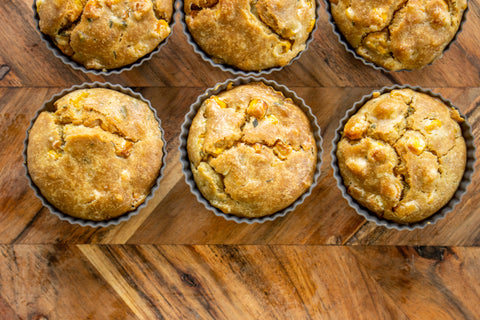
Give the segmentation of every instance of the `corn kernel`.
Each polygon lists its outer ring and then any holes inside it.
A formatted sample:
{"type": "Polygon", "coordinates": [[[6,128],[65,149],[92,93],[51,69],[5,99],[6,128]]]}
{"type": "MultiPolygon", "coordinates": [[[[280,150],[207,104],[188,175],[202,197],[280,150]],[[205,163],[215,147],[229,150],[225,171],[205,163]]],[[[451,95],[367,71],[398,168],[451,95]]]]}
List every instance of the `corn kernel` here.
{"type": "Polygon", "coordinates": [[[355,16],[354,14],[354,10],[350,7],[348,7],[345,11],[345,15],[346,15],[348,19],[353,20],[354,20],[355,16]]]}
{"type": "Polygon", "coordinates": [[[426,142],[422,139],[415,137],[409,137],[407,141],[407,149],[416,155],[420,155],[424,150],[426,146],[426,142]]]}
{"type": "Polygon", "coordinates": [[[308,29],[307,27],[307,32],[311,32],[313,29],[315,25],[315,19],[312,19],[309,24],[308,29]]]}
{"type": "Polygon", "coordinates": [[[345,135],[350,139],[354,140],[356,139],[360,139],[367,130],[369,126],[369,124],[367,121],[363,120],[356,118],[358,119],[353,118],[349,120],[345,126],[344,131],[345,135]]]}
{"type": "Polygon", "coordinates": [[[247,108],[247,114],[254,117],[258,119],[262,119],[265,115],[268,108],[267,104],[264,100],[255,98],[251,100],[247,108]]]}
{"type": "Polygon", "coordinates": [[[258,143],[255,143],[253,146],[254,149],[256,153],[260,153],[262,148],[262,145],[258,143]]]}
{"type": "Polygon", "coordinates": [[[270,121],[273,124],[278,124],[279,121],[278,120],[274,115],[268,115],[266,118],[266,120],[270,121]]]}
{"type": "Polygon", "coordinates": [[[80,102],[84,99],[89,96],[89,93],[85,91],[78,95],[77,95],[69,101],[74,107],[78,109],[82,108],[82,104],[80,102]]]}
{"type": "Polygon", "coordinates": [[[221,100],[216,96],[212,96],[212,99],[216,102],[219,107],[223,108],[227,108],[227,106],[225,102],[221,100]]]}
{"type": "Polygon", "coordinates": [[[366,176],[368,172],[368,164],[364,157],[356,157],[354,158],[350,158],[346,159],[345,163],[347,167],[350,171],[356,175],[362,176],[366,176]]]}
{"type": "Polygon", "coordinates": [[[290,153],[292,149],[290,146],[281,141],[278,141],[273,148],[274,153],[282,160],[285,160],[290,153]]]}
{"type": "Polygon", "coordinates": [[[219,147],[215,148],[214,153],[212,153],[216,156],[217,156],[223,152],[225,150],[222,148],[217,148],[219,147]]]}
{"type": "Polygon", "coordinates": [[[48,153],[51,158],[55,160],[57,160],[63,155],[53,150],[49,150],[48,153]]]}
{"type": "Polygon", "coordinates": [[[433,119],[435,120],[431,120],[430,122],[425,128],[428,133],[431,133],[432,131],[437,129],[441,127],[442,125],[442,124],[441,120],[437,119],[433,119]]]}

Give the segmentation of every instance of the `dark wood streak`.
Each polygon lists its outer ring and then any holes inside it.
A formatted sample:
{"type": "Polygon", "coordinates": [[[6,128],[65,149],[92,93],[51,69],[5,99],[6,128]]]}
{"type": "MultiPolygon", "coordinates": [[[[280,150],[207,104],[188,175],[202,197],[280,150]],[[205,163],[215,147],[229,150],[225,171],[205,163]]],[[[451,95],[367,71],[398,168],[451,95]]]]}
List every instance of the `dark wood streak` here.
{"type": "Polygon", "coordinates": [[[5,77],[10,71],[11,70],[9,65],[5,64],[4,64],[0,66],[0,81],[4,79],[5,77]]]}

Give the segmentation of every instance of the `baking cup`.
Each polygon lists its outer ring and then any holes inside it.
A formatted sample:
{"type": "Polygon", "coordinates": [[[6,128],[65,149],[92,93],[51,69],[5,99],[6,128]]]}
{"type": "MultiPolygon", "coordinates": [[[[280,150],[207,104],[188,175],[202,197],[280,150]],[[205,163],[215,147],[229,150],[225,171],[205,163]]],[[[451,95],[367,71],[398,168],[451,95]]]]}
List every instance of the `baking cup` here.
{"type": "Polygon", "coordinates": [[[160,51],[162,47],[166,45],[168,40],[173,32],[173,27],[176,22],[175,16],[176,14],[176,4],[174,1],[173,6],[172,19],[169,25],[171,29],[170,34],[153,50],[129,65],[104,71],[105,70],[92,69],[88,69],[84,66],[63,53],[55,44],[49,36],[41,32],[39,25],[39,17],[36,6],[37,0],[34,0],[32,8],[34,13],[35,26],[42,40],[54,55],[56,57],[60,59],[63,63],[68,65],[74,69],[87,73],[106,76],[114,74],[119,74],[124,71],[128,71],[143,64],[145,62],[151,60],[154,55],[160,51]]]}
{"type": "Polygon", "coordinates": [[[471,183],[471,178],[474,172],[475,158],[475,149],[474,138],[471,127],[468,123],[466,118],[452,102],[435,93],[430,90],[416,86],[404,85],[396,85],[391,87],[384,87],[369,94],[364,96],[349,109],[341,120],[339,126],[336,130],[335,136],[332,142],[332,149],[331,153],[332,159],[331,164],[333,168],[333,173],[343,197],[345,198],[351,207],[355,209],[358,214],[364,217],[369,221],[375,222],[377,225],[384,226],[390,229],[403,230],[412,230],[434,224],[439,220],[444,218],[447,213],[451,212],[454,208],[461,200],[462,196],[466,193],[468,185],[471,183]],[[373,94],[376,92],[383,94],[398,89],[411,89],[415,91],[427,94],[440,100],[449,107],[455,108],[465,120],[460,125],[466,145],[467,155],[465,170],[461,181],[455,193],[447,204],[428,218],[418,222],[407,224],[402,224],[381,218],[371,211],[358,203],[353,197],[348,194],[338,167],[337,150],[337,145],[341,138],[344,127],[348,120],[368,101],[373,98],[373,94]]]}
{"type": "Polygon", "coordinates": [[[211,64],[212,66],[220,68],[222,71],[229,72],[238,76],[242,76],[246,77],[251,76],[259,76],[263,75],[270,74],[275,71],[279,71],[286,67],[290,65],[295,61],[299,59],[303,52],[304,52],[308,49],[309,45],[314,39],[314,34],[318,27],[319,14],[320,6],[320,0],[315,0],[316,6],[316,14],[315,25],[309,36],[307,40],[305,49],[298,53],[297,56],[291,59],[289,63],[283,66],[274,67],[258,71],[248,71],[242,70],[233,66],[225,64],[221,64],[214,62],[210,56],[206,53],[203,50],[195,41],[189,31],[187,25],[185,21],[184,4],[184,0],[178,0],[179,6],[177,9],[180,14],[180,20],[183,27],[183,32],[187,38],[188,43],[192,46],[195,52],[200,55],[203,60],[211,64]]]}
{"type": "Polygon", "coordinates": [[[290,90],[286,86],[278,84],[274,81],[256,77],[238,77],[236,79],[217,84],[198,97],[195,103],[191,104],[189,112],[185,116],[185,120],[181,128],[179,151],[180,151],[180,159],[186,182],[190,187],[191,192],[196,196],[197,200],[216,215],[225,218],[226,220],[249,224],[258,223],[262,223],[266,221],[272,221],[278,217],[282,217],[294,210],[299,205],[304,202],[305,198],[309,196],[316,185],[321,172],[320,169],[322,161],[322,143],[321,130],[317,123],[317,119],[313,114],[309,106],[306,105],[303,99],[297,96],[296,93],[290,90]],[[305,114],[308,118],[312,127],[313,134],[316,141],[317,151],[317,163],[312,184],[304,194],[303,194],[288,207],[271,215],[257,218],[251,218],[239,217],[224,213],[219,209],[211,205],[209,201],[203,196],[197,187],[190,167],[190,163],[187,150],[187,141],[190,128],[192,122],[203,102],[211,96],[216,95],[225,90],[230,86],[234,87],[254,82],[262,82],[266,85],[282,93],[286,98],[290,98],[305,114]]]}
{"type": "Polygon", "coordinates": [[[72,224],[77,224],[82,226],[99,227],[106,227],[119,224],[121,222],[126,221],[139,213],[142,208],[146,206],[148,201],[153,197],[155,192],[158,188],[161,180],[163,176],[163,172],[166,164],[166,142],[164,136],[164,131],[161,126],[161,122],[157,115],[156,110],[152,107],[151,103],[140,94],[122,86],[108,83],[93,82],[95,83],[85,83],[81,85],[76,85],[53,96],[47,101],[43,105],[36,113],[33,119],[31,120],[30,125],[26,132],[26,137],[24,141],[24,147],[23,154],[24,160],[23,164],[30,187],[33,189],[37,197],[41,200],[42,204],[46,207],[55,215],[62,220],[67,221],[72,224]],[[27,153],[29,134],[32,126],[42,111],[55,111],[54,104],[55,101],[69,93],[79,89],[89,89],[91,88],[102,88],[111,89],[128,95],[141,100],[147,103],[159,125],[161,133],[161,138],[163,143],[162,152],[162,162],[159,173],[149,193],[142,204],[139,205],[135,210],[127,212],[120,216],[107,220],[100,221],[86,220],[70,216],[60,211],[47,200],[42,194],[40,190],[31,179],[27,164],[27,153]]]}
{"type": "MultiPolygon", "coordinates": [[[[340,31],[336,24],[331,12],[330,0],[324,0],[326,7],[326,12],[327,14],[334,33],[337,37],[340,43],[345,47],[346,51],[352,54],[356,59],[361,61],[364,64],[373,68],[377,70],[388,72],[396,72],[407,71],[420,70],[418,69],[404,69],[392,71],[378,65],[366,59],[359,55],[346,39],[340,31]]],[[[462,31],[463,25],[466,20],[466,15],[469,9],[468,5],[463,14],[462,19],[460,23],[457,31],[452,39],[449,43],[444,49],[441,55],[436,59],[430,63],[425,66],[431,65],[442,57],[444,53],[448,51],[453,43],[456,42],[458,34],[462,31]]]]}

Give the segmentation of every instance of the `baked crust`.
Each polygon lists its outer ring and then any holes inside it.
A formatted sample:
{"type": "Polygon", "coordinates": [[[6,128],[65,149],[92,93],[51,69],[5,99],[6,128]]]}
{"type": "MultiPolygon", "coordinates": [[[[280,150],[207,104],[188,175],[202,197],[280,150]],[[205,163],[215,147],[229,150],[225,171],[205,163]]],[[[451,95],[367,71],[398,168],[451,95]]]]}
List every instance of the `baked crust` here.
{"type": "Polygon", "coordinates": [[[456,109],[448,107],[439,100],[429,95],[408,89],[402,89],[383,94],[367,102],[347,121],[337,150],[338,166],[348,193],[360,203],[383,218],[401,223],[411,223],[423,220],[435,213],[449,201],[457,189],[464,173],[466,162],[466,145],[459,125],[463,120],[456,109]]]}
{"type": "Polygon", "coordinates": [[[172,17],[173,9],[173,0],[42,0],[37,0],[37,10],[40,18],[39,25],[42,32],[50,37],[57,47],[65,54],[88,69],[114,69],[130,64],[154,50],[170,33],[169,23],[172,17]]]}
{"type": "Polygon", "coordinates": [[[364,58],[386,69],[394,71],[405,69],[419,69],[441,57],[446,46],[451,42],[459,28],[467,4],[467,0],[336,0],[331,0],[331,12],[337,26],[346,39],[358,54],[364,58]]]}
{"type": "Polygon", "coordinates": [[[206,0],[186,0],[184,5],[185,19],[188,29],[195,41],[216,63],[230,65],[246,71],[257,71],[273,67],[286,65],[306,47],[306,42],[315,24],[315,10],[316,6],[314,0],[206,0]]]}
{"type": "Polygon", "coordinates": [[[138,207],[145,199],[159,174],[162,161],[162,146],[161,131],[153,113],[145,102],[113,90],[96,88],[73,91],[54,102],[55,112],[44,111],[39,115],[31,129],[28,140],[27,157],[28,170],[32,180],[47,200],[58,209],[68,215],[88,220],[100,221],[119,216],[138,207]]]}
{"type": "Polygon", "coordinates": [[[187,142],[187,148],[194,179],[200,192],[212,205],[229,214],[250,218],[270,215],[290,205],[312,185],[317,159],[317,149],[308,118],[291,100],[262,83],[253,83],[236,87],[204,100],[191,125],[187,142]]]}

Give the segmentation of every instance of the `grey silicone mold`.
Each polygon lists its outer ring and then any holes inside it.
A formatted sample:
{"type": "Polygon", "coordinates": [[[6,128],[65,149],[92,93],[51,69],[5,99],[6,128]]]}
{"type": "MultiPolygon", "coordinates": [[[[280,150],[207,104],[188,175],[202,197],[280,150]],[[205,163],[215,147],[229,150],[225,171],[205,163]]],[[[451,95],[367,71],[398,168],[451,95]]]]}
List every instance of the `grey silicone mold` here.
{"type": "Polygon", "coordinates": [[[76,70],[97,75],[108,76],[114,74],[119,74],[125,71],[129,71],[141,65],[145,62],[151,60],[154,55],[160,51],[162,47],[166,45],[173,32],[173,27],[176,22],[176,4],[174,1],[173,6],[172,20],[169,25],[171,29],[170,34],[152,51],[131,64],[121,67],[107,70],[87,69],[81,64],[75,61],[61,51],[54,43],[48,35],[46,35],[40,31],[39,22],[39,18],[36,7],[37,0],[34,0],[32,8],[34,13],[35,26],[42,40],[50,51],[65,64],[76,70]]]}
{"type": "MultiPolygon", "coordinates": [[[[361,61],[365,65],[369,66],[377,70],[388,72],[393,72],[412,71],[416,69],[405,69],[393,71],[377,65],[371,61],[367,60],[358,54],[345,38],[338,28],[331,13],[330,0],[324,0],[326,7],[326,12],[327,14],[334,33],[337,37],[340,43],[345,47],[346,51],[352,54],[356,59],[361,61]]],[[[458,36],[462,30],[464,24],[466,20],[466,16],[469,9],[468,5],[463,13],[462,20],[456,33],[452,39],[442,52],[442,55],[449,50],[452,44],[456,42],[458,36]]],[[[431,65],[437,60],[441,59],[441,55],[440,57],[427,65],[431,65]]]]}
{"type": "Polygon", "coordinates": [[[242,70],[231,65],[221,64],[214,62],[210,56],[202,50],[200,46],[196,43],[189,31],[186,23],[185,22],[185,14],[183,9],[184,5],[184,0],[178,0],[179,6],[177,9],[180,14],[180,21],[183,27],[183,32],[187,38],[188,43],[193,47],[194,52],[200,55],[203,60],[209,63],[213,66],[221,69],[222,71],[229,72],[237,76],[245,76],[243,77],[252,76],[260,76],[270,74],[275,71],[279,71],[286,67],[291,65],[295,61],[299,59],[303,52],[307,51],[310,44],[314,38],[314,34],[318,27],[319,11],[321,7],[320,0],[315,0],[316,6],[316,14],[315,25],[309,36],[307,40],[305,49],[298,53],[298,55],[291,60],[288,64],[284,66],[274,67],[258,71],[248,71],[242,70]]]}
{"type": "Polygon", "coordinates": [[[293,210],[305,200],[309,196],[316,185],[321,172],[320,169],[322,161],[322,143],[321,130],[317,123],[317,119],[313,114],[310,108],[305,104],[304,100],[296,95],[296,93],[288,89],[288,88],[273,81],[262,78],[254,77],[238,77],[238,78],[217,84],[198,97],[195,103],[191,105],[181,129],[179,150],[182,167],[186,182],[190,187],[191,192],[196,196],[197,200],[216,215],[237,223],[245,223],[249,224],[256,223],[262,223],[266,221],[272,221],[277,218],[282,217],[293,210]],[[208,200],[204,198],[195,183],[191,169],[187,151],[187,140],[191,124],[198,110],[204,101],[211,96],[226,90],[229,84],[237,86],[253,82],[262,82],[278,91],[282,92],[285,97],[291,99],[306,115],[310,122],[316,142],[317,150],[317,162],[315,170],[313,183],[308,190],[289,206],[282,210],[268,216],[257,218],[251,218],[239,217],[225,213],[210,204],[208,200]]]}
{"type": "Polygon", "coordinates": [[[24,148],[23,153],[24,161],[23,165],[25,169],[27,178],[30,186],[34,191],[37,197],[41,200],[42,204],[46,207],[55,215],[60,219],[68,222],[72,224],[77,224],[81,226],[100,227],[106,227],[118,224],[129,219],[133,216],[137,215],[140,211],[154,195],[160,184],[166,163],[166,142],[164,136],[164,131],[161,126],[161,122],[150,102],[139,93],[132,91],[131,89],[109,83],[93,82],[95,83],[85,83],[81,85],[76,85],[64,90],[59,93],[54,95],[47,101],[43,105],[36,113],[33,119],[31,120],[30,125],[26,132],[26,137],[24,141],[24,148]],[[95,221],[82,219],[70,216],[60,211],[45,199],[40,190],[32,180],[28,170],[27,154],[29,134],[32,126],[42,111],[54,111],[55,109],[53,104],[55,101],[69,93],[79,89],[86,89],[88,88],[105,88],[115,90],[141,100],[148,104],[159,124],[163,144],[162,153],[162,162],[159,174],[154,183],[149,194],[145,199],[143,203],[134,210],[112,219],[101,221],[95,221]]]}
{"type": "Polygon", "coordinates": [[[451,212],[454,208],[461,200],[462,196],[466,193],[468,185],[471,183],[471,178],[474,172],[475,158],[475,149],[474,138],[471,127],[468,123],[466,117],[448,100],[430,90],[416,86],[404,85],[397,85],[389,87],[384,87],[369,94],[364,96],[351,107],[340,121],[338,128],[336,129],[335,136],[332,142],[332,149],[331,154],[332,158],[331,165],[333,168],[333,174],[337,182],[337,185],[343,196],[354,210],[366,219],[386,228],[400,230],[412,230],[434,224],[439,220],[444,218],[447,213],[451,212]],[[467,160],[465,169],[462,180],[456,192],[447,204],[434,214],[426,219],[415,223],[407,224],[401,224],[378,217],[375,213],[360,205],[353,197],[348,194],[338,167],[337,153],[337,145],[341,138],[344,126],[349,119],[353,115],[369,100],[373,98],[373,93],[378,92],[381,94],[389,92],[396,89],[404,89],[407,88],[427,94],[440,100],[448,106],[456,109],[465,120],[460,124],[463,136],[465,140],[467,149],[467,160]]]}

